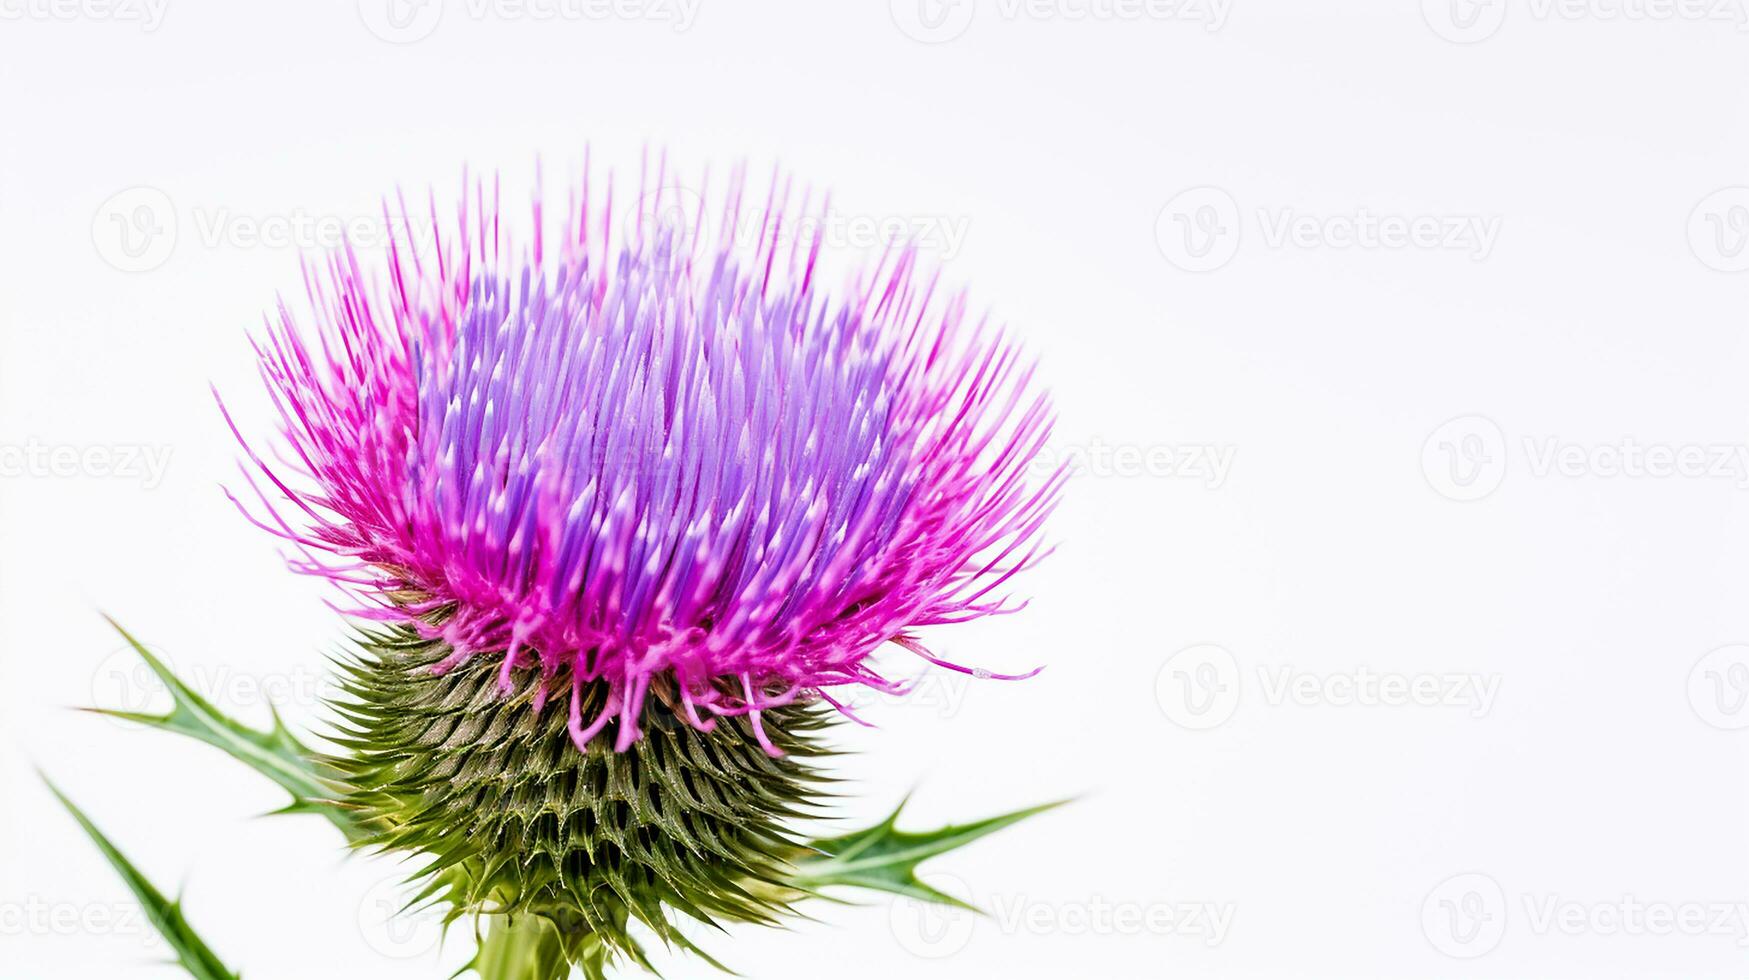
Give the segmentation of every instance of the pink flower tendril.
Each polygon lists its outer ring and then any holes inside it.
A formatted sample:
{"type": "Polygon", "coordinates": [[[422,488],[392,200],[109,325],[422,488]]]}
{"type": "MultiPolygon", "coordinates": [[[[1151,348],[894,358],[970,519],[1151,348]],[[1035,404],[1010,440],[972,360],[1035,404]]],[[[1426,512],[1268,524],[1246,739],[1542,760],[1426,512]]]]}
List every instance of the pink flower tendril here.
{"type": "Polygon", "coordinates": [[[767,750],[759,713],[800,699],[825,698],[844,684],[900,692],[869,661],[889,641],[940,667],[997,678],[937,659],[915,639],[916,629],[1020,609],[1003,587],[1046,554],[1041,533],[1067,472],[1031,473],[1053,425],[1050,404],[1017,346],[985,319],[969,318],[964,294],[944,296],[910,246],[890,248],[835,299],[815,282],[826,205],[792,211],[790,182],[775,176],[760,207],[737,174],[713,216],[670,179],[661,161],[634,209],[616,217],[611,179],[599,196],[584,173],[553,236],[535,199],[532,238],[518,246],[500,212],[498,183],[474,182],[447,226],[431,199],[428,241],[416,244],[403,198],[381,268],[369,274],[352,244],[305,266],[308,327],[282,303],[255,346],[283,436],[283,458],[269,463],[245,441],[245,478],[262,506],[249,519],[295,547],[294,569],[329,578],[363,606],[349,613],[410,626],[452,648],[438,672],[493,655],[506,690],[520,671],[539,671],[546,688],[568,689],[569,731],[580,748],[618,721],[615,749],[631,745],[653,684],[687,723],[709,730],[717,716],[748,715],[767,750]],[[604,683],[606,700],[583,698],[585,686],[604,683]]]}

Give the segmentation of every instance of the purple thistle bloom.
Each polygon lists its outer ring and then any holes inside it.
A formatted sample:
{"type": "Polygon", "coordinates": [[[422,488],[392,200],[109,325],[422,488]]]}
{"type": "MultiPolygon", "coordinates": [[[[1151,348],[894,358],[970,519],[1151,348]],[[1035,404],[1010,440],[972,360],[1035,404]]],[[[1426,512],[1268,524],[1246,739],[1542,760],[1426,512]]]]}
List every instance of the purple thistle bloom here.
{"type": "Polygon", "coordinates": [[[943,297],[910,248],[892,250],[834,297],[816,281],[820,234],[791,232],[825,210],[787,213],[788,183],[775,180],[762,210],[750,210],[741,180],[730,182],[715,243],[705,242],[703,211],[680,231],[654,220],[677,204],[660,168],[633,221],[616,220],[612,184],[598,201],[584,178],[556,240],[543,241],[542,204],[534,203],[532,238],[518,248],[500,219],[497,189],[477,186],[446,235],[432,206],[433,247],[421,256],[403,235],[389,245],[385,275],[368,277],[350,246],[305,273],[315,329],[301,329],[285,306],[257,349],[292,455],[276,468],[249,454],[282,496],[261,523],[305,553],[296,564],[371,600],[365,616],[412,625],[454,649],[439,672],[480,656],[498,657],[505,689],[518,671],[540,670],[545,690],[569,691],[569,732],[580,748],[618,718],[616,749],[630,746],[653,685],[673,710],[704,731],[718,715],[748,714],[765,747],[760,711],[818,695],[845,684],[899,691],[869,660],[888,641],[943,667],[997,678],[938,660],[915,639],[914,629],[1016,609],[1000,589],[1042,555],[1040,536],[1065,474],[1028,480],[1053,418],[1019,349],[985,321],[968,318],[964,295],[943,297]],[[597,681],[608,685],[606,706],[588,716],[578,692],[597,681]]]}

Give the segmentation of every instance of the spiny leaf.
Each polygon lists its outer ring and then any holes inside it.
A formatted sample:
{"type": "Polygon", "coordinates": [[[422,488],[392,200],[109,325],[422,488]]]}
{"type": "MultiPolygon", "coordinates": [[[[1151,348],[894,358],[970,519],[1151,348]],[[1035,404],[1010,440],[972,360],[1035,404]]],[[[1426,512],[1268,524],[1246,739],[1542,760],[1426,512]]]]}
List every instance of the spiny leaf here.
{"type": "Polygon", "coordinates": [[[109,622],[168,689],[174,702],[171,711],[162,715],[98,708],[85,710],[196,738],[218,748],[271,779],[291,794],[294,802],[276,813],[318,812],[336,825],[351,840],[361,840],[373,832],[361,818],[334,802],[335,789],[312,751],[296,738],[274,712],[272,727],[264,733],[229,718],[177,677],[172,670],[111,618],[109,622]]]}
{"type": "Polygon", "coordinates": [[[195,980],[238,980],[239,975],[228,970],[186,922],[179,902],[173,902],[160,893],[66,796],[44,775],[45,783],[102,852],[140,902],[150,920],[176,953],[178,962],[195,980]]]}
{"type": "MultiPolygon", "coordinates": [[[[292,794],[293,802],[276,813],[320,813],[331,821],[354,843],[380,843],[383,826],[357,807],[337,802],[336,795],[371,791],[339,772],[294,737],[275,714],[273,729],[263,733],[227,718],[174,675],[167,666],[112,620],[114,626],[173,694],[174,709],[164,716],[102,709],[89,710],[193,737],[217,747],[262,773],[292,794]]],[[[791,894],[791,901],[833,885],[863,888],[969,909],[965,902],[923,884],[916,876],[916,867],[924,860],[957,849],[991,833],[1067,802],[1060,801],[922,834],[897,830],[896,824],[904,803],[879,825],[851,834],[814,841],[773,886],[775,895],[791,894]]],[[[704,796],[689,801],[699,812],[721,820],[729,815],[720,811],[723,801],[704,796]]],[[[691,758],[687,764],[715,772],[725,761],[708,755],[691,758]]],[[[354,667],[349,686],[353,694],[370,679],[370,671],[354,667]]],[[[689,841],[684,823],[672,829],[690,847],[713,847],[717,840],[689,841]]],[[[367,752],[375,746],[354,732],[349,749],[367,752]]],[[[766,800],[773,814],[790,812],[785,800],[766,800]]],[[[671,880],[672,898],[684,898],[691,889],[671,880]]],[[[665,780],[667,789],[682,793],[693,785],[665,780]]],[[[382,720],[368,717],[353,719],[367,726],[382,720]]],[[[829,782],[817,772],[810,778],[829,782]]],[[[769,765],[762,755],[755,762],[769,765]]],[[[716,881],[718,888],[732,883],[716,881]]]]}
{"type": "Polygon", "coordinates": [[[830,885],[842,885],[884,891],[921,900],[979,911],[963,901],[926,885],[916,877],[916,868],[923,861],[961,847],[1001,829],[1069,802],[1065,800],[1035,806],[970,823],[920,833],[897,830],[896,823],[905,805],[903,800],[888,818],[872,828],[841,836],[814,841],[811,846],[817,853],[798,861],[792,878],[795,888],[811,892],[830,885]]]}

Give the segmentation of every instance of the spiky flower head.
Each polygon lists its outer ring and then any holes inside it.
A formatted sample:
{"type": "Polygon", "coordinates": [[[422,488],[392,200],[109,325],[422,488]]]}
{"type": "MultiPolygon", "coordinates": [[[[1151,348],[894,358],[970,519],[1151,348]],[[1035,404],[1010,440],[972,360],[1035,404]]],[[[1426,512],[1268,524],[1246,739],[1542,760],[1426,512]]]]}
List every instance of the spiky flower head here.
{"type": "Polygon", "coordinates": [[[786,213],[779,183],[760,208],[732,181],[715,241],[671,217],[674,191],[660,174],[629,219],[615,215],[611,187],[596,201],[585,178],[556,242],[543,240],[544,209],[537,200],[526,245],[515,246],[495,201],[477,184],[448,234],[436,227],[424,253],[397,237],[379,281],[366,274],[350,248],[306,276],[315,322],[302,328],[284,306],[260,351],[297,476],[262,468],[283,495],[274,529],[310,552],[304,566],[377,600],[367,616],[414,626],[452,648],[439,673],[482,656],[496,660],[506,692],[519,669],[567,680],[572,736],[583,746],[618,716],[617,749],[629,747],[655,681],[667,678],[681,714],[696,727],[854,684],[892,690],[869,657],[889,641],[928,657],[911,631],[1003,610],[1008,578],[1038,556],[1039,533],[1059,482],[1027,479],[1050,425],[1050,407],[1017,348],[919,270],[914,250],[895,250],[833,297],[815,277],[822,223],[786,213]],[[580,695],[599,680],[608,696],[591,715],[580,695]]]}
{"type": "Polygon", "coordinates": [[[703,918],[765,919],[781,907],[782,868],[795,850],[780,821],[813,798],[807,756],[819,699],[841,708],[845,686],[899,690],[870,660],[888,642],[952,670],[919,643],[917,629],[1009,610],[1008,580],[1040,556],[1040,531],[1062,477],[1032,478],[1031,465],[1049,432],[1051,411],[1018,347],[920,268],[916,251],[897,247],[835,290],[817,276],[825,207],[793,209],[787,180],[755,196],[737,176],[709,212],[658,168],[632,208],[582,179],[557,223],[537,198],[521,238],[491,190],[476,181],[447,226],[432,204],[428,243],[396,235],[375,268],[347,248],[306,272],[313,322],[302,323],[283,305],[257,348],[283,423],[283,464],[250,454],[267,481],[265,526],[300,548],[299,567],[342,583],[380,624],[350,677],[342,760],[357,806],[381,821],[380,844],[434,854],[433,879],[458,908],[535,911],[615,950],[636,952],[623,930],[628,915],[665,932],[662,905],[703,918]]]}

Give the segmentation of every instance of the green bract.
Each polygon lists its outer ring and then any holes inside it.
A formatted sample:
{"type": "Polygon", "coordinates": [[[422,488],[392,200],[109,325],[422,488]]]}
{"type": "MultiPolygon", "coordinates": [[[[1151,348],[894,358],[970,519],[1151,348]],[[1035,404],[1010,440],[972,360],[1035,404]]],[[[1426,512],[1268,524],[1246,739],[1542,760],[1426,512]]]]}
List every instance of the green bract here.
{"type": "MultiPolygon", "coordinates": [[[[449,920],[475,917],[480,945],[467,968],[485,980],[561,980],[576,973],[601,980],[617,957],[650,966],[630,932],[640,924],[660,940],[698,952],[677,927],[673,912],[710,923],[774,923],[797,903],[844,887],[963,907],[965,903],[919,882],[917,865],[1054,806],[1049,804],[928,832],[901,831],[898,810],[871,828],[804,842],[785,823],[822,798],[828,781],[807,762],[826,754],[819,743],[827,715],[811,707],[790,706],[763,713],[766,735],[786,753],[775,759],[759,748],[745,720],[722,719],[713,732],[701,733],[662,712],[646,712],[644,739],[618,755],[601,739],[579,753],[557,708],[537,717],[526,685],[501,695],[494,675],[466,667],[438,677],[428,667],[442,648],[404,630],[369,635],[362,654],[345,663],[336,751],[318,754],[278,720],[264,732],[227,717],[123,630],[122,635],[167,689],[173,705],[164,713],[92,710],[206,742],[256,770],[290,793],[293,801],[278,813],[318,813],[337,827],[351,844],[425,855],[423,900],[449,904],[449,920]]],[[[64,795],[61,799],[120,874],[195,980],[235,980],[173,903],[157,890],[64,795]]]]}
{"type": "MultiPolygon", "coordinates": [[[[699,952],[671,921],[675,911],[712,925],[722,921],[772,924],[789,911],[795,862],[809,850],[783,825],[819,801],[823,779],[805,760],[823,754],[817,739],[828,718],[812,706],[790,706],[763,712],[765,734],[784,754],[774,758],[760,747],[745,716],[721,718],[711,732],[701,732],[658,705],[645,710],[639,741],[617,753],[610,738],[592,740],[582,751],[572,742],[563,706],[532,707],[542,680],[536,671],[519,672],[506,694],[495,666],[480,659],[439,675],[432,670],[451,650],[404,627],[369,634],[363,655],[345,666],[337,743],[347,751],[328,760],[347,785],[343,801],[376,830],[361,845],[424,855],[428,895],[451,904],[450,917],[472,913],[540,916],[556,929],[567,959],[581,965],[618,953],[649,965],[627,926],[634,919],[665,941],[699,952]]],[[[605,701],[609,691],[602,684],[583,696],[605,701]]]]}

